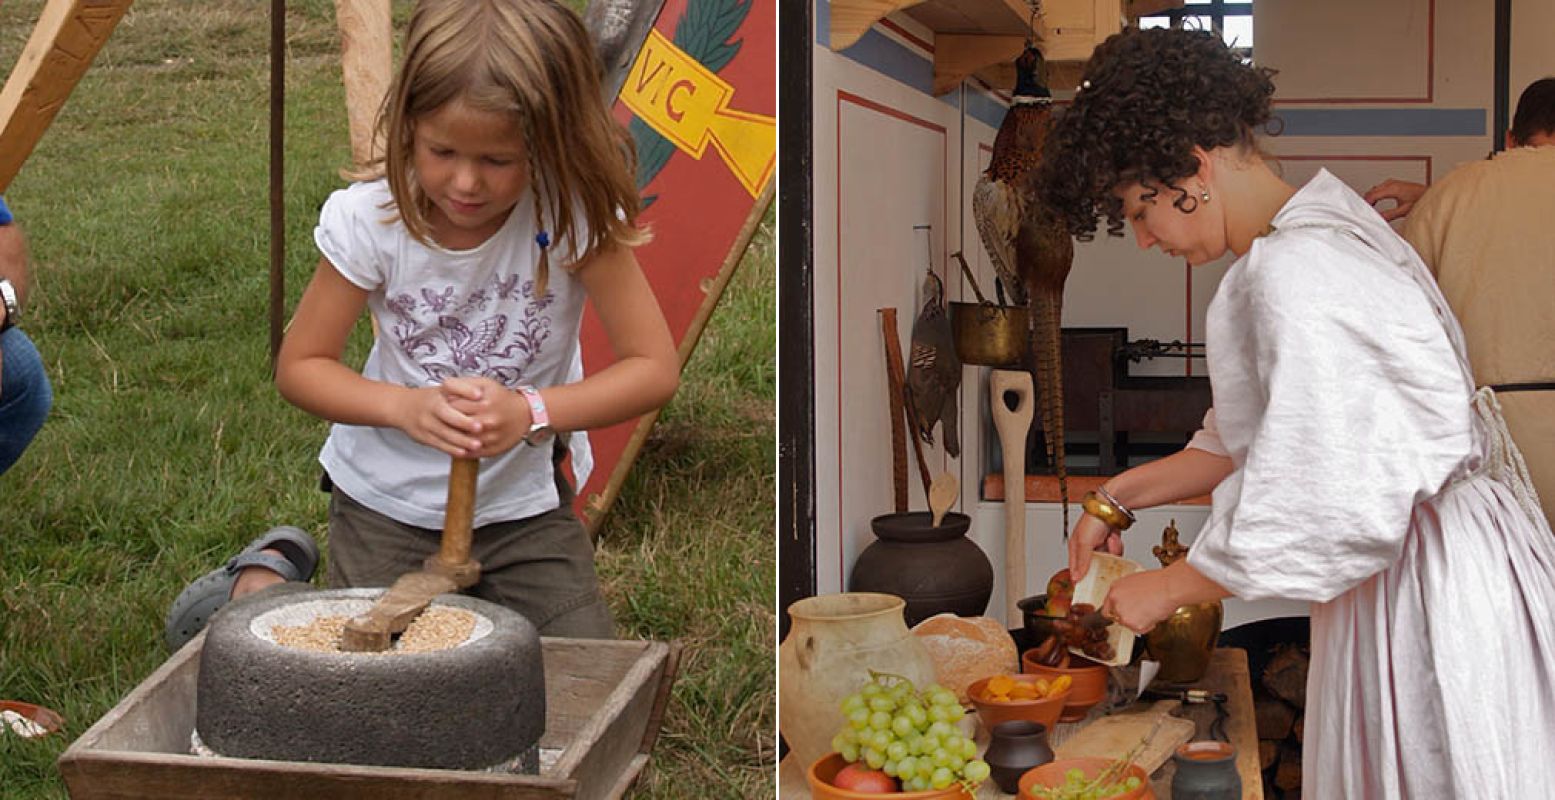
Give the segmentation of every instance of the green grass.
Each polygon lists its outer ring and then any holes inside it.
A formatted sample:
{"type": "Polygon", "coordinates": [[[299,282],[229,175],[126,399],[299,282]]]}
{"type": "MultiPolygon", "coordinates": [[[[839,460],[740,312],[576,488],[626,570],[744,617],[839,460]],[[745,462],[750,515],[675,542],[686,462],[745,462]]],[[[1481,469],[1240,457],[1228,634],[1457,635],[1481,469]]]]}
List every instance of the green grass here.
{"type": "MultiPolygon", "coordinates": [[[[326,496],[316,491],[316,456],[327,426],[283,402],[270,384],[268,357],[268,5],[241,0],[138,0],[6,194],[31,242],[35,285],[25,326],[42,351],[57,394],[53,416],[21,462],[0,479],[0,698],[37,701],[67,716],[66,734],[33,741],[0,735],[0,798],[64,798],[54,762],[65,747],[167,658],[160,641],[163,614],[181,587],[270,525],[289,523],[325,534],[326,496]]],[[[666,409],[603,530],[597,561],[622,636],[685,641],[679,675],[650,770],[635,794],[649,798],[770,796],[774,757],[774,270],[770,216],[706,330],[677,397],[666,409]]],[[[288,13],[286,217],[288,309],[293,306],[314,264],[311,227],[349,156],[331,0],[290,0],[288,13]]],[[[42,0],[13,0],[0,7],[0,69],[15,63],[42,0]]],[[[351,352],[365,352],[360,329],[351,352]]]]}

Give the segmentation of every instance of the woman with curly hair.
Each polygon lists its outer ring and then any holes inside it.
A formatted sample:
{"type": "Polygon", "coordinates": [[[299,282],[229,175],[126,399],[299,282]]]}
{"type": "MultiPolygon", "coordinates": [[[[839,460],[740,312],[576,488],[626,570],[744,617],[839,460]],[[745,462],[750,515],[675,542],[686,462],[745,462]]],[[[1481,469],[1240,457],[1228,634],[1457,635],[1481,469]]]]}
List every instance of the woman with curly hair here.
{"type": "Polygon", "coordinates": [[[1215,406],[1186,450],[1111,478],[1095,493],[1069,541],[1072,575],[1083,577],[1094,549],[1122,553],[1120,533],[1138,509],[1214,491],[1211,512],[1187,559],[1114,583],[1102,611],[1136,631],[1147,631],[1182,605],[1225,597],[1299,599],[1311,602],[1311,659],[1306,698],[1303,791],[1314,798],[1490,798],[1551,796],[1555,772],[1555,543],[1491,393],[1475,391],[1458,325],[1416,254],[1354,191],[1324,170],[1299,189],[1284,182],[1259,155],[1255,135],[1270,123],[1271,71],[1245,63],[1210,32],[1156,29],[1125,31],[1096,48],[1075,101],[1048,139],[1040,191],[1077,237],[1089,238],[1103,217],[1112,236],[1131,226],[1138,243],[1198,265],[1235,254],[1207,312],[1207,358],[1215,406]]]}

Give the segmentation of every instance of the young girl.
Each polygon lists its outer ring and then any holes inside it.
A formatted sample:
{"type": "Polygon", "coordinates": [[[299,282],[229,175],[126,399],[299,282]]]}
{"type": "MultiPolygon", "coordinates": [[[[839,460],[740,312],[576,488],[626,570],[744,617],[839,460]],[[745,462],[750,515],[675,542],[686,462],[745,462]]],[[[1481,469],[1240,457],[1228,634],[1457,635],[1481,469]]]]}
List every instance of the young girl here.
{"type": "Polygon", "coordinates": [[[638,207],[628,140],[601,102],[600,68],[584,27],[574,12],[551,0],[420,0],[412,11],[401,69],[391,89],[382,121],[385,177],[335,192],[324,205],[314,237],[323,257],[297,309],[278,359],[277,386],[289,402],[335,423],[320,455],[331,489],[329,583],[335,586],[382,586],[415,569],[439,546],[451,457],[480,458],[473,553],[484,572],[473,593],[524,613],[546,636],[609,637],[613,623],[596,584],[590,540],[570,508],[571,490],[556,467],[569,448],[579,483],[589,475],[590,455],[583,429],[612,424],[662,406],[677,388],[678,358],[673,338],[630,248],[647,238],[635,224],[638,207]],[[584,379],[578,339],[584,298],[593,303],[618,360],[584,379]],[[340,361],[349,334],[365,305],[377,320],[378,336],[360,375],[340,361]]]}
{"type": "Polygon", "coordinates": [[[1548,796],[1555,774],[1555,544],[1490,394],[1474,390],[1458,326],[1417,256],[1356,193],[1324,170],[1299,190],[1279,178],[1259,156],[1254,134],[1270,120],[1271,72],[1246,64],[1212,33],[1152,28],[1116,34],[1094,52],[1075,100],[1050,137],[1041,181],[1043,197],[1084,237],[1105,217],[1113,234],[1130,225],[1139,243],[1199,265],[1235,253],[1208,311],[1206,334],[1215,408],[1187,450],[1114,476],[1092,497],[1069,542],[1072,576],[1083,577],[1095,548],[1121,552],[1120,531],[1133,520],[1129,509],[1167,503],[1214,489],[1211,514],[1185,560],[1114,583],[1102,611],[1137,631],[1147,631],[1181,605],[1227,596],[1300,598],[1311,602],[1311,662],[1307,691],[1302,790],[1317,798],[1486,798],[1548,796]]]}

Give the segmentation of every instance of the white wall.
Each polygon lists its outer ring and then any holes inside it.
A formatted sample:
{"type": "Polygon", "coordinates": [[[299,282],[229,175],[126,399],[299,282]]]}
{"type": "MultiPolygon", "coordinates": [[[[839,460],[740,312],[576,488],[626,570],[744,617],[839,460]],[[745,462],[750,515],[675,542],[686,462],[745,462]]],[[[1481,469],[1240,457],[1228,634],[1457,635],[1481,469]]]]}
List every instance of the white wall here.
{"type": "MultiPolygon", "coordinates": [[[[890,438],[882,341],[876,308],[895,305],[903,351],[917,307],[926,256],[917,224],[932,223],[934,267],[948,277],[950,299],[973,299],[947,255],[962,248],[986,292],[992,294],[992,272],[975,233],[969,198],[988,156],[998,117],[987,113],[992,96],[973,84],[940,99],[928,95],[934,33],[897,14],[841,54],[818,42],[814,49],[814,228],[816,368],[817,589],[821,593],[843,591],[853,560],[872,540],[869,518],[892,510],[890,438]]],[[[1290,119],[1285,135],[1265,140],[1290,182],[1298,184],[1325,167],[1360,191],[1387,177],[1432,181],[1460,162],[1481,158],[1491,149],[1493,0],[1376,0],[1257,0],[1254,60],[1277,69],[1276,113],[1290,119]]],[[[1204,310],[1230,260],[1191,269],[1156,252],[1139,251],[1133,240],[1102,236],[1079,246],[1065,293],[1064,326],[1127,326],[1130,338],[1202,340],[1204,310]]],[[[986,369],[968,368],[962,377],[962,458],[949,460],[937,443],[928,456],[931,471],[952,470],[964,487],[958,509],[973,515],[973,537],[995,564],[996,585],[988,614],[1003,617],[1003,511],[1000,503],[980,500],[987,405],[986,369]]],[[[1031,503],[1026,508],[1028,583],[1018,596],[1039,593],[1048,576],[1066,563],[1058,505],[1031,503]]],[[[1514,91],[1533,79],[1518,80],[1517,69],[1555,71],[1548,45],[1523,31],[1534,19],[1555,20],[1555,0],[1517,0],[1514,4],[1514,91]]],[[[1149,510],[1126,540],[1130,555],[1150,562],[1149,548],[1171,518],[1189,542],[1208,514],[1202,505],[1149,510]]],[[[1228,625],[1302,611],[1296,604],[1247,604],[1234,601],[1227,604],[1228,625]]],[[[1204,374],[1202,366],[1166,359],[1135,369],[1137,374],[1204,374]]],[[[927,508],[914,464],[910,480],[913,509],[927,508]]],[[[827,0],[815,0],[822,41],[828,16],[827,0]]]]}
{"type": "Polygon", "coordinates": [[[1546,77],[1555,77],[1555,0],[1512,0],[1510,13],[1511,27],[1510,60],[1509,71],[1508,126],[1519,95],[1533,81],[1546,77]]]}

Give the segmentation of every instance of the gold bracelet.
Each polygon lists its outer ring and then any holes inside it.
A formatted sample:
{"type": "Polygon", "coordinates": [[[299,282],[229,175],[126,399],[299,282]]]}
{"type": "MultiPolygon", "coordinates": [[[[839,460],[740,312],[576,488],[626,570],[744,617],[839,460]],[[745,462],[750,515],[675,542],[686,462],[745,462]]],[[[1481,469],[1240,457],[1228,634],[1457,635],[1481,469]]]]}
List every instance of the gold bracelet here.
{"type": "Polygon", "coordinates": [[[1133,519],[1118,507],[1108,502],[1095,492],[1091,491],[1086,493],[1082,500],[1082,506],[1085,512],[1095,517],[1110,527],[1121,531],[1126,530],[1132,525],[1133,519]]]}
{"type": "Polygon", "coordinates": [[[1105,484],[1099,484],[1095,491],[1109,504],[1113,506],[1127,518],[1129,524],[1132,525],[1136,520],[1136,516],[1133,512],[1106,489],[1105,484]]]}

